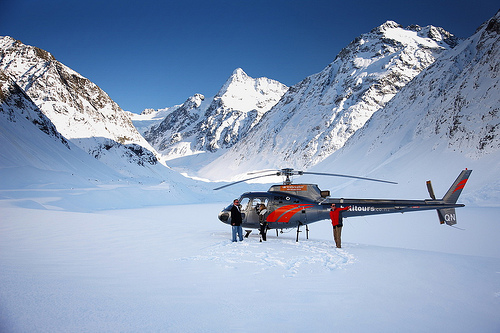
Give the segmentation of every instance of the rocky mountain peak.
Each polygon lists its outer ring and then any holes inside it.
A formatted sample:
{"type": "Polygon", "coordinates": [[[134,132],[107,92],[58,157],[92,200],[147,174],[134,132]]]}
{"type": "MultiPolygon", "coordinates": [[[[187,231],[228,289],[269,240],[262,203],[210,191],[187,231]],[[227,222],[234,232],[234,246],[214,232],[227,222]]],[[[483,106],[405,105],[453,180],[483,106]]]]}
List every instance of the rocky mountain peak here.
{"type": "Polygon", "coordinates": [[[478,29],[481,29],[486,24],[485,31],[494,33],[499,34],[500,34],[500,10],[499,10],[494,17],[487,21],[483,26],[478,29]]]}
{"type": "Polygon", "coordinates": [[[231,86],[240,85],[238,84],[243,84],[249,80],[254,80],[248,76],[241,68],[236,68],[232,73],[218,92],[215,97],[220,97],[227,93],[231,86]]]}
{"type": "Polygon", "coordinates": [[[0,38],[0,67],[31,99],[44,114],[48,117],[63,136],[93,156],[100,158],[107,154],[111,149],[120,151],[125,156],[129,156],[132,163],[156,163],[155,151],[140,134],[133,125],[126,113],[103,91],[96,84],[59,62],[48,52],[33,46],[26,45],[8,36],[0,38]]]}
{"type": "Polygon", "coordinates": [[[234,70],[232,74],[228,80],[228,82],[231,81],[241,81],[248,80],[250,77],[246,74],[242,68],[238,68],[234,70]]]}
{"type": "Polygon", "coordinates": [[[474,35],[463,41],[454,48],[446,51],[435,61],[410,82],[383,108],[374,114],[367,123],[350,138],[342,148],[313,168],[316,172],[327,172],[333,168],[363,174],[374,172],[386,173],[388,177],[393,170],[404,170],[405,176],[401,179],[410,179],[414,170],[431,168],[444,177],[449,175],[450,170],[467,167],[483,177],[482,184],[475,183],[476,188],[485,187],[485,193],[473,193],[471,197],[480,197],[481,205],[489,202],[495,205],[499,202],[497,196],[500,181],[498,177],[500,166],[499,162],[500,150],[500,35],[496,29],[499,17],[498,12],[494,17],[483,24],[474,35]],[[352,163],[362,159],[364,163],[352,163]]]}
{"type": "Polygon", "coordinates": [[[170,114],[158,125],[153,126],[145,133],[145,137],[167,160],[183,156],[193,155],[202,152],[216,152],[221,149],[227,149],[237,142],[260,121],[263,115],[275,105],[288,88],[277,81],[266,78],[259,78],[255,79],[247,75],[241,68],[236,68],[214,97],[207,99],[201,94],[197,94],[187,99],[185,103],[170,114]]]}
{"type": "Polygon", "coordinates": [[[381,25],[373,29],[372,30],[371,32],[383,34],[386,31],[392,29],[403,28],[401,25],[391,20],[389,20],[387,21],[381,25]]]}
{"type": "Polygon", "coordinates": [[[201,170],[198,175],[205,178],[219,177],[218,172],[222,167],[237,170],[245,169],[249,170],[288,167],[300,169],[308,168],[318,163],[344,145],[347,139],[367,122],[373,113],[386,105],[396,93],[423,70],[434,62],[445,50],[450,49],[455,44],[443,42],[453,36],[440,28],[412,26],[412,29],[405,29],[394,21],[388,21],[371,31],[356,38],[338,54],[334,61],[319,73],[310,76],[290,88],[281,99],[246,136],[223,155],[201,170]],[[269,157],[265,160],[256,157],[262,154],[269,157]]]}
{"type": "Polygon", "coordinates": [[[190,97],[186,100],[182,106],[183,107],[188,109],[199,108],[201,104],[205,99],[205,96],[201,94],[198,93],[190,97]]]}

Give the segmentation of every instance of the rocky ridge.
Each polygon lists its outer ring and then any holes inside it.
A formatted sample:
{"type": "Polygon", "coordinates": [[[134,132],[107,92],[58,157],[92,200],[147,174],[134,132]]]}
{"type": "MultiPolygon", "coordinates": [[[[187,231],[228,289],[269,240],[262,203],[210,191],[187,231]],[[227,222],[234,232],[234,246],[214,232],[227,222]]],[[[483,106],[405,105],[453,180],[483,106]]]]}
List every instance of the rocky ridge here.
{"type": "Polygon", "coordinates": [[[130,163],[147,164],[156,164],[158,160],[154,150],[135,128],[127,115],[108,95],[92,82],[58,61],[48,52],[37,47],[26,45],[21,42],[10,37],[6,36],[0,38],[0,69],[20,87],[52,122],[60,133],[66,138],[96,158],[100,158],[112,151],[127,159],[130,163]]]}
{"type": "MultiPolygon", "coordinates": [[[[245,138],[220,157],[199,172],[200,176],[208,178],[220,178],[219,171],[224,165],[225,170],[249,170],[281,167],[308,168],[318,163],[343,146],[347,139],[366,123],[374,113],[382,108],[409,82],[423,70],[434,62],[443,52],[456,46],[459,40],[444,29],[432,26],[422,27],[415,25],[405,28],[390,20],[371,31],[356,38],[336,56],[335,60],[319,73],[310,76],[290,88],[281,99],[261,120],[245,138]],[[257,155],[266,155],[268,159],[259,159],[257,155]]],[[[232,173],[226,172],[226,177],[232,173]]]]}

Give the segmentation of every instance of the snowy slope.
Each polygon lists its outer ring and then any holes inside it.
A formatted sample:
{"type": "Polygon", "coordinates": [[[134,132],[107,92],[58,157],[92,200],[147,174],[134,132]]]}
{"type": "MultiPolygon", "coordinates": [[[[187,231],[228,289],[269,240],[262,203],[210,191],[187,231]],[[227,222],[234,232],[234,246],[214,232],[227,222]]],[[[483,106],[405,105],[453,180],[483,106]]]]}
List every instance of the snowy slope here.
{"type": "Polygon", "coordinates": [[[128,111],[126,112],[136,129],[143,135],[148,130],[152,127],[159,124],[170,114],[179,108],[182,105],[176,105],[176,106],[159,109],[147,109],[143,110],[140,114],[133,113],[128,111]]]}
{"type": "MultiPolygon", "coordinates": [[[[210,198],[211,191],[205,189],[205,185],[184,177],[160,164],[152,166],[143,166],[131,164],[126,168],[128,175],[118,168],[114,169],[100,160],[94,158],[72,143],[67,141],[58,134],[46,134],[44,125],[41,130],[38,118],[26,119],[27,109],[14,108],[6,112],[8,103],[4,102],[0,104],[0,189],[5,191],[0,198],[19,198],[19,204],[24,208],[42,208],[53,209],[53,196],[58,188],[62,195],[71,200],[71,204],[66,207],[78,211],[91,211],[97,209],[124,208],[134,205],[145,206],[175,204],[195,201],[199,202],[210,198]],[[23,193],[34,193],[43,200],[22,199],[23,193]]],[[[31,101],[34,111],[43,115],[31,101]]],[[[51,125],[49,120],[47,127],[51,125]]]]}
{"type": "Polygon", "coordinates": [[[27,120],[38,127],[43,132],[59,141],[69,149],[68,141],[60,134],[52,123],[16,83],[9,78],[4,72],[0,70],[0,113],[11,122],[27,120]]]}
{"type": "Polygon", "coordinates": [[[160,123],[149,128],[144,134],[146,139],[155,146],[156,149],[162,154],[164,158],[169,159],[186,155],[190,155],[199,151],[194,150],[197,144],[196,136],[198,133],[197,128],[198,124],[206,110],[207,104],[203,95],[199,94],[195,94],[187,99],[183,104],[174,111],[165,117],[160,123]]]}
{"type": "Polygon", "coordinates": [[[118,173],[101,163],[67,140],[58,132],[52,123],[23,91],[20,87],[0,71],[0,168],[1,188],[19,188],[44,186],[55,187],[94,186],[96,178],[102,181],[120,178],[118,173]]]}
{"type": "Polygon", "coordinates": [[[498,203],[498,163],[498,48],[498,14],[474,35],[411,82],[347,142],[346,146],[316,166],[318,171],[341,172],[392,179],[401,183],[397,186],[354,181],[314,180],[333,194],[371,197],[426,198],[425,179],[432,178],[437,195],[441,197],[463,166],[475,169],[460,199],[469,205],[457,211],[459,229],[440,225],[434,212],[385,215],[344,220],[343,249],[333,247],[331,225],[327,220],[312,224],[309,239],[296,243],[294,232],[275,235],[272,231],[262,244],[254,233],[240,244],[230,242],[230,228],[217,220],[217,213],[244,189],[266,190],[268,184],[240,184],[219,193],[204,191],[201,184],[179,176],[159,164],[126,168],[136,176],[132,181],[108,166],[121,160],[116,156],[106,165],[66,140],[16,83],[0,73],[0,332],[286,332],[498,332],[500,328],[500,278],[499,208],[482,207],[488,194],[492,203],[498,203]],[[151,177],[152,172],[164,178],[151,177]]]}
{"type": "MultiPolygon", "coordinates": [[[[141,165],[145,163],[151,165],[157,163],[157,157],[153,149],[135,128],[125,112],[103,91],[95,84],[56,60],[50,53],[33,46],[28,46],[10,37],[0,37],[0,69],[18,84],[52,122],[62,135],[93,156],[99,158],[110,155],[120,155],[122,164],[132,163],[141,165]]],[[[111,156],[107,160],[115,158],[111,156]]]]}
{"type": "MultiPolygon", "coordinates": [[[[500,201],[500,114],[500,12],[493,18],[482,25],[475,34],[454,49],[444,54],[431,66],[425,70],[397,94],[386,107],[375,113],[368,123],[352,137],[343,148],[312,169],[316,171],[341,172],[393,179],[401,183],[398,187],[378,187],[378,191],[391,196],[401,192],[426,194],[424,180],[432,179],[443,194],[462,168],[474,169],[463,200],[481,205],[497,206],[500,201]]],[[[342,189],[344,195],[354,194],[367,185],[356,183],[342,189]]],[[[334,184],[328,179],[325,184],[334,184]]]]}
{"type": "MultiPolygon", "coordinates": [[[[82,205],[80,199],[59,191],[50,194],[57,210],[41,204],[35,209],[26,207],[27,201],[44,203],[39,193],[7,193],[0,191],[0,198],[7,194],[11,199],[0,199],[0,210],[4,215],[0,227],[0,292],[2,303],[0,314],[0,332],[11,332],[314,332],[498,332],[500,325],[500,283],[499,279],[500,253],[496,236],[500,230],[493,221],[498,212],[481,210],[467,216],[466,231],[450,228],[442,229],[437,223],[418,227],[418,221],[396,215],[382,221],[349,221],[343,231],[344,247],[338,250],[332,246],[331,227],[327,221],[312,225],[310,239],[296,243],[293,233],[276,236],[271,232],[266,243],[254,235],[240,243],[231,243],[229,227],[215,220],[218,210],[226,203],[187,205],[105,211],[73,212],[69,203],[82,205]],[[448,243],[451,251],[432,251],[427,247],[395,246],[390,240],[417,243],[418,237],[444,249],[448,243]],[[358,232],[369,231],[368,243],[359,243],[358,232]],[[393,226],[403,226],[389,236],[387,230],[393,226]],[[369,244],[382,238],[387,241],[381,246],[369,244]],[[455,248],[468,254],[450,254],[455,248]],[[68,199],[64,204],[56,200],[62,197],[68,199]],[[479,250],[481,255],[469,255],[479,250]]],[[[120,192],[109,190],[110,196],[120,192]]]]}
{"type": "Polygon", "coordinates": [[[334,61],[321,72],[311,76],[290,88],[277,105],[264,116],[262,120],[245,138],[217,160],[201,170],[198,175],[212,179],[227,179],[240,173],[251,170],[283,167],[306,168],[313,166],[341,147],[351,135],[361,128],[374,112],[381,108],[404,86],[429,65],[444,51],[456,45],[457,40],[454,36],[440,28],[412,26],[405,29],[396,23],[389,21],[369,32],[359,36],[338,54],[334,61]]]}
{"type": "MultiPolygon", "coordinates": [[[[158,125],[153,127],[145,133],[145,138],[161,153],[163,158],[168,160],[207,152],[214,153],[220,150],[229,148],[243,138],[278,101],[288,88],[277,81],[266,78],[251,78],[239,67],[232,74],[214,97],[206,99],[202,94],[196,94],[188,99],[184,104],[169,115],[158,125]]],[[[208,154],[204,157],[209,161],[213,158],[212,154],[208,154]]],[[[191,165],[188,167],[199,168],[199,165],[191,165]]]]}
{"type": "MultiPolygon", "coordinates": [[[[148,164],[123,163],[121,156],[113,156],[110,151],[104,158],[96,159],[62,136],[52,123],[18,85],[0,71],[0,190],[8,190],[1,198],[11,198],[25,191],[39,191],[40,196],[48,196],[41,201],[45,203],[54,200],[50,197],[57,188],[63,193],[75,192],[69,196],[79,200],[69,206],[78,211],[83,204],[93,203],[84,209],[115,208],[127,207],[134,203],[146,206],[190,202],[194,199],[198,202],[208,198],[211,191],[205,190],[205,185],[184,177],[161,164],[148,165],[148,164]],[[115,193],[109,194],[108,189],[114,189],[115,193]],[[107,164],[102,162],[107,159],[107,164]]],[[[24,208],[43,207],[40,203],[30,200],[22,200],[24,208]]]]}

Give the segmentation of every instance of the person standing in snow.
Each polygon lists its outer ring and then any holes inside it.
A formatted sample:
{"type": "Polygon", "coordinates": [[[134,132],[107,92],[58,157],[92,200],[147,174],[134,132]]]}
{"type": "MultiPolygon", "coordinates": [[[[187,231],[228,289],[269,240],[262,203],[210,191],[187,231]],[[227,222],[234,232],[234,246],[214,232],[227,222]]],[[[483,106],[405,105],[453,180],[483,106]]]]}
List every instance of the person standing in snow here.
{"type": "Polygon", "coordinates": [[[232,237],[232,241],[236,243],[236,234],[238,234],[239,240],[239,241],[243,241],[243,235],[241,223],[242,223],[241,208],[241,206],[238,199],[235,199],[231,208],[231,215],[232,237]]]}
{"type": "Polygon", "coordinates": [[[262,240],[266,241],[267,225],[266,216],[267,210],[265,205],[264,204],[260,204],[258,212],[259,216],[260,231],[261,237],[261,242],[262,240]]]}
{"type": "Polygon", "coordinates": [[[342,211],[349,210],[351,206],[340,208],[342,207],[336,207],[336,205],[332,203],[331,207],[330,216],[333,228],[333,234],[335,243],[337,248],[341,248],[341,233],[343,225],[342,220],[342,211]]]}

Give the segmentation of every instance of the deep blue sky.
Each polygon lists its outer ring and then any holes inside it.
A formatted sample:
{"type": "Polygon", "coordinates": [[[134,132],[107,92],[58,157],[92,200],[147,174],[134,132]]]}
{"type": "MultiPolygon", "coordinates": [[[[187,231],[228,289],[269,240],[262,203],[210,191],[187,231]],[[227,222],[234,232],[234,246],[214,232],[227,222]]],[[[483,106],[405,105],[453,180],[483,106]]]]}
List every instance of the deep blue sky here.
{"type": "Polygon", "coordinates": [[[138,113],[147,108],[162,108],[182,103],[194,93],[201,93],[207,97],[214,96],[235,68],[241,67],[251,77],[269,77],[290,86],[319,71],[332,62],[338,52],[356,37],[391,19],[406,27],[411,24],[440,26],[459,37],[469,37],[481,23],[493,16],[500,7],[497,0],[445,0],[396,1],[390,0],[325,1],[321,0],[215,0],[141,1],[113,0],[0,0],[0,35],[8,35],[23,42],[49,51],[60,61],[97,84],[124,109],[138,113]]]}

